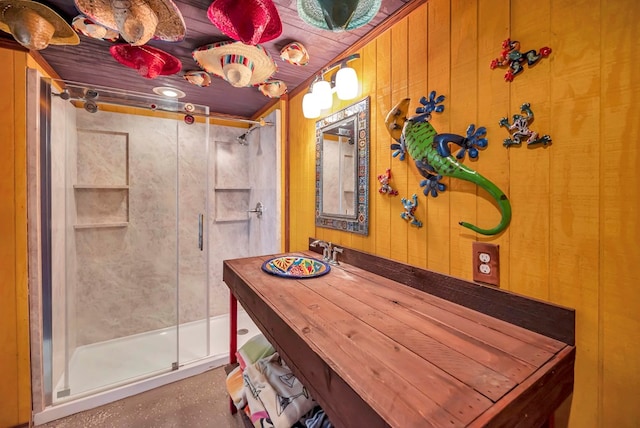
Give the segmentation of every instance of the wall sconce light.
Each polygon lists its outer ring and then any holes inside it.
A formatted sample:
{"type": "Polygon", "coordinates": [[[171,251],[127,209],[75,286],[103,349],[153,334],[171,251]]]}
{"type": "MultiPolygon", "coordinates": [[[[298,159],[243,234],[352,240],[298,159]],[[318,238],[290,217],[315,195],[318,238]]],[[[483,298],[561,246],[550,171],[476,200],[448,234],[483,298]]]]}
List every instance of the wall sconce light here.
{"type": "Polygon", "coordinates": [[[333,101],[333,95],[335,92],[340,100],[349,100],[355,98],[358,94],[358,81],[356,71],[347,65],[349,61],[360,58],[360,54],[353,54],[326,67],[317,74],[307,93],[303,97],[302,104],[303,114],[305,118],[312,119],[318,118],[323,110],[331,108],[333,101]],[[336,67],[340,67],[333,77],[331,82],[324,80],[324,75],[336,67]]]}

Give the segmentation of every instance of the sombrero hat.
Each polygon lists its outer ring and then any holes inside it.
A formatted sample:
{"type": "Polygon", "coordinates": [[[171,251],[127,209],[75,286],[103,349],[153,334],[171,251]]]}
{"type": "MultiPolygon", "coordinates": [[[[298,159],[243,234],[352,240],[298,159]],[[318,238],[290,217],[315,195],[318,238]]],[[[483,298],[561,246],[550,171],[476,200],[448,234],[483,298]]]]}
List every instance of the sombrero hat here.
{"type": "Polygon", "coordinates": [[[0,30],[11,34],[18,43],[31,50],[42,50],[50,44],[55,45],[77,45],[80,41],[78,36],[68,23],[54,11],[45,5],[29,0],[0,0],[0,30]]]}
{"type": "Polygon", "coordinates": [[[282,32],[282,24],[277,10],[272,0],[214,0],[209,7],[207,13],[209,20],[225,34],[235,40],[252,45],[266,42],[278,37],[282,32]]]}
{"type": "Polygon", "coordinates": [[[73,29],[78,33],[91,38],[115,42],[120,36],[118,32],[114,30],[106,28],[106,27],[93,21],[89,18],[82,15],[78,15],[73,19],[72,24],[73,29]]]}
{"type": "Polygon", "coordinates": [[[183,76],[185,80],[194,85],[201,87],[208,87],[211,83],[211,79],[210,75],[206,72],[201,70],[196,70],[190,71],[185,72],[184,76],[183,76]]]}
{"type": "Polygon", "coordinates": [[[235,87],[255,86],[268,80],[277,70],[277,66],[266,50],[260,45],[248,45],[241,42],[225,41],[203,46],[193,51],[192,56],[201,68],[226,80],[235,87]]]}
{"type": "Polygon", "coordinates": [[[301,43],[297,42],[292,42],[287,45],[281,49],[280,54],[281,59],[291,64],[299,66],[303,66],[308,64],[309,59],[309,55],[305,47],[301,43]]]}
{"type": "Polygon", "coordinates": [[[117,30],[126,41],[133,45],[140,46],[146,44],[151,38],[174,42],[184,40],[186,29],[183,17],[176,5],[170,0],[75,0],[76,7],[83,14],[89,17],[95,22],[113,30],[117,30]]]}
{"type": "Polygon", "coordinates": [[[155,78],[159,75],[171,75],[180,71],[182,66],[181,61],[177,58],[168,53],[150,46],[134,46],[127,44],[118,44],[110,47],[110,53],[118,62],[128,67],[136,69],[141,76],[151,79],[155,78]]]}
{"type": "Polygon", "coordinates": [[[370,22],[377,13],[381,5],[381,0],[346,0],[339,2],[323,0],[297,0],[297,10],[301,19],[310,25],[318,28],[336,31],[352,30],[360,27],[370,22]]]}
{"type": "Polygon", "coordinates": [[[270,80],[265,82],[258,85],[258,90],[264,95],[270,98],[278,98],[282,95],[287,92],[287,85],[283,81],[279,80],[270,80]]]}

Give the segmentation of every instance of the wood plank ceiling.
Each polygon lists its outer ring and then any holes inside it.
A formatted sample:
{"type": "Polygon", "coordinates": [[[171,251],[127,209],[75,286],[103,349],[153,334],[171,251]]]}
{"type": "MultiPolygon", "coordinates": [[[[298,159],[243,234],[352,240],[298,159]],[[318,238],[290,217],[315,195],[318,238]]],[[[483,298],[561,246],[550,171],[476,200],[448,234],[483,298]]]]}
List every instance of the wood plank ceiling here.
{"type": "MultiPolygon", "coordinates": [[[[206,12],[211,0],[177,0],[176,4],[184,17],[187,30],[185,40],[175,43],[150,40],[149,45],[170,53],[182,60],[182,69],[178,74],[150,79],[142,78],[135,70],[119,64],[109,53],[111,42],[93,39],[80,34],[80,44],[76,46],[50,46],[39,53],[62,79],[78,82],[151,94],[154,86],[173,86],[188,94],[182,101],[209,106],[211,113],[247,118],[251,118],[272,101],[253,87],[235,88],[223,79],[213,76],[210,87],[200,87],[191,84],[183,78],[185,72],[199,69],[191,54],[193,50],[203,45],[230,39],[208,20],[206,12]]],[[[272,78],[284,81],[290,92],[328,64],[370,31],[412,0],[383,0],[379,12],[368,25],[346,32],[332,32],[308,25],[297,14],[297,0],[274,0],[283,25],[283,32],[278,38],[263,44],[278,66],[278,70],[272,78]],[[301,42],[309,52],[310,60],[307,66],[294,66],[280,59],[280,48],[293,41],[301,42]]],[[[58,12],[69,22],[79,14],[73,0],[48,0],[42,2],[58,12]]],[[[1,37],[11,37],[7,34],[1,33],[1,37]]]]}

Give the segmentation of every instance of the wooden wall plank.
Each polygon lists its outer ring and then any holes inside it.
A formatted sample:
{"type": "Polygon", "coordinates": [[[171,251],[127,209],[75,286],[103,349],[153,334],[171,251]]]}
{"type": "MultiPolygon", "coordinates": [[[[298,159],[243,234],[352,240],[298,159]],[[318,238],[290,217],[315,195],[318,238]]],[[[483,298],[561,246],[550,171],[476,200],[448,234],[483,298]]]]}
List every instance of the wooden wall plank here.
{"type": "MultiPolygon", "coordinates": [[[[542,153],[549,159],[540,159],[543,172],[548,163],[549,190],[549,249],[539,248],[547,254],[549,266],[549,295],[545,296],[539,281],[529,284],[541,292],[539,296],[576,309],[576,345],[577,351],[575,387],[573,398],[585,406],[584,411],[571,413],[570,422],[576,426],[588,426],[598,419],[599,391],[593,387],[599,380],[599,339],[598,335],[599,313],[598,307],[599,295],[598,273],[599,257],[598,243],[599,237],[599,147],[601,123],[598,112],[601,102],[600,85],[592,83],[600,81],[600,10],[590,6],[591,1],[579,2],[555,2],[549,24],[554,30],[554,37],[547,42],[542,40],[532,42],[538,47],[549,43],[554,50],[551,57],[540,66],[550,66],[549,93],[553,94],[548,121],[535,121],[532,129],[552,135],[553,143],[547,150],[534,149],[527,152],[542,153]],[[583,28],[591,28],[586,34],[583,28]],[[582,11],[578,16],[576,10],[582,11]]],[[[543,102],[551,100],[549,95],[543,102]]]]}
{"type": "MultiPolygon", "coordinates": [[[[450,116],[451,132],[464,136],[469,123],[477,123],[477,90],[478,78],[477,73],[478,25],[477,17],[478,9],[477,0],[451,0],[451,64],[449,102],[443,114],[450,116]]],[[[476,185],[463,180],[451,179],[449,184],[451,217],[449,221],[450,237],[450,274],[462,278],[471,279],[472,264],[470,259],[471,249],[471,242],[476,240],[476,233],[457,224],[461,221],[477,224],[476,195],[476,185]]],[[[473,169],[477,168],[477,161],[472,161],[467,157],[463,162],[473,169]]],[[[454,153],[459,147],[453,146],[454,153]]]]}
{"type": "MultiPolygon", "coordinates": [[[[427,97],[429,92],[436,91],[438,95],[445,95],[445,112],[432,115],[431,123],[438,132],[445,133],[451,132],[451,115],[447,112],[450,107],[450,95],[451,45],[450,34],[451,6],[449,1],[430,1],[428,5],[428,58],[427,62],[428,74],[427,97]]],[[[438,198],[427,197],[427,217],[424,221],[428,233],[427,252],[427,268],[445,274],[450,274],[450,243],[449,232],[450,210],[450,198],[451,192],[447,190],[439,194],[438,198]]],[[[449,177],[441,181],[449,187],[450,181],[449,177]]]]}
{"type": "MultiPolygon", "coordinates": [[[[427,12],[427,5],[425,4],[413,12],[408,19],[408,95],[412,100],[412,106],[417,104],[420,97],[427,95],[428,68],[426,59],[428,55],[427,12]]],[[[412,160],[407,163],[408,170],[407,177],[407,188],[406,195],[410,196],[414,192],[419,195],[420,202],[416,211],[416,216],[424,225],[420,228],[410,227],[407,243],[407,263],[421,267],[427,267],[427,238],[429,231],[428,226],[427,198],[422,195],[419,185],[422,178],[412,160]]]]}
{"type": "MultiPolygon", "coordinates": [[[[389,165],[392,170],[394,184],[399,192],[398,198],[390,198],[391,206],[391,214],[389,226],[391,230],[390,257],[403,262],[407,261],[407,249],[408,235],[414,232],[415,226],[410,226],[408,222],[400,217],[403,209],[399,199],[403,197],[410,198],[412,193],[409,189],[414,187],[408,185],[408,168],[414,161],[407,162],[408,158],[403,162],[394,157],[389,165]]],[[[392,88],[390,107],[385,110],[385,117],[389,110],[408,95],[408,58],[409,54],[407,49],[408,37],[408,20],[407,17],[391,28],[391,75],[390,84],[392,88]],[[396,48],[403,45],[404,49],[396,48]]],[[[385,169],[380,169],[377,173],[382,173],[385,169]]]]}
{"type": "Polygon", "coordinates": [[[15,170],[16,140],[15,119],[15,86],[14,51],[0,49],[0,64],[2,64],[4,78],[0,80],[0,90],[4,94],[0,99],[0,111],[6,112],[2,115],[0,131],[0,194],[2,201],[0,208],[0,273],[0,299],[3,303],[3,309],[0,314],[0,322],[2,326],[0,330],[0,364],[4,369],[5,376],[0,385],[0,394],[3,398],[0,410],[0,426],[12,426],[18,423],[18,387],[17,358],[18,352],[16,290],[16,232],[15,228],[16,220],[15,170]]]}
{"type": "Polygon", "coordinates": [[[28,297],[27,274],[26,187],[26,52],[0,48],[0,61],[3,79],[0,79],[0,109],[3,113],[0,122],[0,203],[0,286],[0,300],[2,307],[0,314],[0,364],[3,368],[3,380],[0,384],[0,394],[3,398],[0,408],[0,426],[15,426],[29,421],[31,405],[28,297]]]}
{"type": "MultiPolygon", "coordinates": [[[[391,99],[391,88],[389,83],[391,79],[391,32],[389,29],[376,40],[377,53],[376,74],[376,94],[372,96],[372,101],[377,104],[375,138],[370,141],[371,145],[376,144],[378,154],[377,159],[371,159],[372,173],[376,174],[389,168],[392,156],[389,148],[393,140],[389,136],[384,123],[384,119],[388,111],[392,108],[391,99]]],[[[375,207],[376,211],[375,215],[377,220],[375,239],[375,253],[385,257],[391,257],[391,220],[393,200],[389,198],[379,198],[375,207]]]]}
{"type": "MultiPolygon", "coordinates": [[[[513,146],[509,150],[509,163],[511,184],[510,191],[513,213],[510,229],[510,246],[511,290],[541,299],[548,299],[549,267],[550,250],[549,245],[549,148],[541,147],[530,148],[513,146]]],[[[526,67],[510,84],[511,91],[508,118],[512,119],[513,114],[519,114],[521,105],[526,102],[530,103],[536,119],[531,125],[531,129],[544,133],[549,133],[549,107],[550,93],[549,78],[550,62],[553,58],[540,61],[533,69],[526,67]]],[[[521,50],[537,49],[550,44],[550,35],[549,22],[551,0],[547,0],[536,3],[536,8],[525,2],[511,2],[511,28],[510,39],[521,41],[521,50]]],[[[503,69],[495,69],[496,73],[503,74],[503,69]]]]}
{"type": "Polygon", "coordinates": [[[358,75],[360,79],[361,87],[361,98],[369,97],[369,103],[370,107],[369,116],[369,130],[370,134],[369,145],[369,165],[370,169],[369,180],[369,209],[368,213],[369,227],[369,231],[368,236],[358,235],[358,237],[352,239],[352,244],[363,251],[373,253],[375,252],[375,237],[377,232],[376,207],[379,202],[378,183],[376,179],[375,162],[379,155],[376,134],[376,130],[378,126],[378,122],[382,120],[379,113],[377,103],[373,101],[371,95],[376,93],[376,66],[377,58],[376,43],[368,43],[361,51],[361,69],[358,75]]]}
{"type": "Polygon", "coordinates": [[[304,119],[302,112],[302,95],[290,99],[290,132],[289,137],[291,158],[290,163],[290,179],[292,184],[290,191],[291,246],[290,250],[294,251],[306,248],[308,236],[316,235],[315,220],[315,119],[304,119]]]}
{"type": "Polygon", "coordinates": [[[16,331],[18,352],[17,357],[18,395],[18,421],[22,423],[30,420],[31,412],[30,352],[29,315],[28,260],[27,235],[27,174],[26,95],[26,86],[27,55],[19,52],[14,52],[14,64],[15,86],[14,101],[15,115],[14,120],[15,128],[15,149],[14,154],[15,176],[14,186],[15,198],[15,252],[16,324],[16,331]]]}
{"type": "MultiPolygon", "coordinates": [[[[478,23],[479,27],[478,50],[478,126],[486,126],[489,143],[485,150],[480,151],[479,161],[474,164],[477,171],[495,184],[509,197],[510,182],[509,169],[505,167],[509,162],[509,151],[503,147],[502,140],[508,136],[507,132],[499,126],[499,118],[508,116],[509,94],[509,84],[504,81],[502,72],[489,69],[490,62],[499,55],[501,42],[509,35],[509,0],[493,0],[478,2],[478,23]]],[[[477,240],[499,245],[499,259],[500,283],[502,288],[509,288],[509,228],[505,232],[492,236],[477,235],[477,240]]],[[[500,222],[501,214],[495,202],[484,189],[478,188],[477,209],[477,222],[480,227],[492,227],[500,222]]]]}
{"type": "MultiPolygon", "coordinates": [[[[637,108],[640,97],[640,58],[636,55],[626,55],[636,49],[640,38],[640,4],[632,0],[611,2],[602,2],[601,33],[601,81],[602,94],[600,101],[602,123],[599,141],[582,140],[582,144],[593,144],[600,153],[599,207],[600,211],[599,246],[600,261],[598,265],[600,285],[600,356],[598,363],[602,369],[600,382],[601,402],[599,417],[602,426],[632,427],[640,425],[640,409],[638,405],[640,386],[640,347],[634,338],[640,337],[640,317],[637,312],[640,307],[640,244],[640,181],[637,174],[640,169],[640,150],[636,138],[640,133],[637,108]]],[[[593,118],[580,115],[580,126],[593,118]]],[[[596,308],[584,308],[590,314],[596,308]]],[[[591,81],[594,87],[599,82],[591,81]]]]}

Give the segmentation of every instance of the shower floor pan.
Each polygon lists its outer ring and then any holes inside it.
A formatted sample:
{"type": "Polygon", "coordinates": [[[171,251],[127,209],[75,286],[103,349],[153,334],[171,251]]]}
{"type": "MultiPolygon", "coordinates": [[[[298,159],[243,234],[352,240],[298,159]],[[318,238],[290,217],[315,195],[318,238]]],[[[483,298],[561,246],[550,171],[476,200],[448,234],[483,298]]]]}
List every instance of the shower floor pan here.
{"type": "MultiPolygon", "coordinates": [[[[171,362],[178,360],[175,345],[175,327],[157,330],[79,347],[75,351],[70,360],[69,385],[65,388],[64,375],[58,381],[53,393],[54,401],[52,406],[35,415],[34,421],[37,425],[92,408],[224,365],[228,362],[229,338],[229,315],[210,318],[210,354],[206,356],[206,342],[203,336],[205,329],[204,320],[180,325],[180,361],[186,361],[176,370],[171,370],[171,362]]],[[[260,331],[244,311],[238,311],[238,347],[260,331]]]]}

